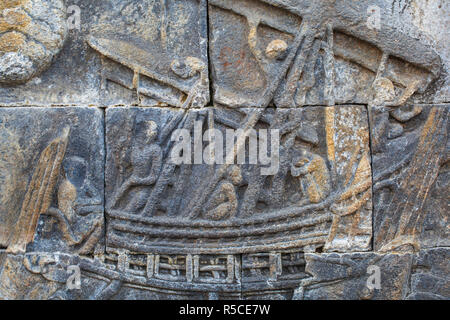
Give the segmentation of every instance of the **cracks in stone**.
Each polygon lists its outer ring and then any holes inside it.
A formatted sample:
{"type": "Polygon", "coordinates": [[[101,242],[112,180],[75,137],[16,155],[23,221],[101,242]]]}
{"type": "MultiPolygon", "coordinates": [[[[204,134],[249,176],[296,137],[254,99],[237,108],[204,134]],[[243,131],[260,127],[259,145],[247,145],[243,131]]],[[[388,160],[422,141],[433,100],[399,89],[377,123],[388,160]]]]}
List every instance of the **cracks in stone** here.
{"type": "Polygon", "coordinates": [[[208,65],[208,69],[209,91],[209,104],[214,106],[214,99],[213,78],[213,74],[212,70],[213,70],[212,60],[210,56],[210,22],[209,1],[205,0],[206,20],[206,38],[207,42],[206,55],[208,65]]]}
{"type": "Polygon", "coordinates": [[[240,299],[244,300],[244,295],[243,297],[244,292],[243,287],[244,274],[243,261],[243,254],[241,254],[239,255],[240,263],[240,273],[241,275],[239,280],[240,282],[240,299]]]}
{"type": "MultiPolygon", "coordinates": [[[[54,103],[44,104],[32,103],[34,104],[26,103],[0,103],[0,108],[46,108],[69,107],[83,107],[107,109],[109,108],[132,107],[147,109],[169,109],[180,110],[181,108],[169,105],[165,106],[146,106],[123,104],[102,105],[100,104],[76,103],[62,104],[54,103]]],[[[189,108],[192,110],[208,109],[212,107],[226,108],[230,110],[243,109],[260,109],[257,107],[231,107],[224,105],[214,105],[212,100],[209,106],[189,108]]],[[[446,102],[426,103],[409,103],[405,105],[411,105],[425,107],[437,107],[441,108],[450,107],[450,101],[446,102]]],[[[290,107],[276,107],[280,109],[299,109],[311,107],[329,107],[329,106],[320,104],[314,105],[315,104],[290,107]]],[[[333,106],[362,106],[367,107],[368,103],[356,103],[351,101],[344,103],[337,103],[333,106]]],[[[274,106],[270,106],[267,108],[275,108],[274,106]]]]}
{"type": "Polygon", "coordinates": [[[103,217],[104,225],[103,229],[104,234],[103,235],[104,245],[103,250],[103,254],[106,254],[107,240],[107,228],[106,207],[106,173],[105,175],[106,169],[107,146],[106,135],[106,108],[99,108],[102,112],[103,118],[103,152],[104,150],[103,159],[103,217]]]}
{"type": "Polygon", "coordinates": [[[373,158],[372,137],[372,126],[373,124],[371,120],[371,108],[368,104],[367,106],[366,104],[365,109],[367,113],[368,124],[369,146],[370,157],[371,173],[371,178],[372,182],[371,191],[372,213],[371,218],[372,216],[372,236],[370,245],[372,249],[373,252],[375,248],[374,244],[375,230],[375,222],[374,215],[375,211],[374,190],[374,175],[373,158]]]}

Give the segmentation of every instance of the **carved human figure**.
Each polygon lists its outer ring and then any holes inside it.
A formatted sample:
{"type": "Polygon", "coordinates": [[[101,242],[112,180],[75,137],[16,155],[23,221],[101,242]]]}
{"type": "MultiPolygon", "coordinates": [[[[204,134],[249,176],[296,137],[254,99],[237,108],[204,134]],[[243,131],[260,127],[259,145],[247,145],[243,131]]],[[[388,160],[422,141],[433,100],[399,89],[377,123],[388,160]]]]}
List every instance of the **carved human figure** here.
{"type": "Polygon", "coordinates": [[[324,159],[320,156],[312,153],[304,149],[302,149],[300,156],[295,159],[291,166],[291,176],[299,178],[301,189],[303,196],[307,196],[307,199],[302,199],[302,204],[307,203],[318,203],[326,198],[330,192],[330,177],[328,169],[324,159]]]}
{"type": "Polygon", "coordinates": [[[221,220],[231,218],[236,215],[238,208],[238,201],[236,187],[240,185],[243,180],[240,168],[234,164],[228,171],[228,177],[218,185],[203,209],[204,217],[211,220],[221,220]]]}
{"type": "Polygon", "coordinates": [[[162,162],[162,151],[159,145],[155,141],[158,134],[157,124],[153,121],[145,121],[138,126],[142,125],[142,129],[136,138],[136,144],[133,145],[131,153],[131,163],[133,171],[130,177],[125,181],[116,194],[114,203],[118,203],[126,194],[132,188],[136,189],[131,195],[128,203],[126,207],[126,211],[136,213],[139,209],[145,205],[150,191],[148,187],[155,183],[161,170],[162,162]]]}
{"type": "Polygon", "coordinates": [[[63,162],[63,173],[64,179],[59,185],[57,193],[57,198],[58,208],[52,207],[45,214],[54,217],[66,243],[79,254],[89,254],[95,249],[103,233],[104,222],[103,215],[102,200],[96,189],[92,186],[87,178],[87,166],[84,159],[77,157],[70,157],[63,162]]]}
{"type": "Polygon", "coordinates": [[[276,39],[270,42],[267,46],[264,51],[259,48],[260,43],[258,37],[258,26],[260,25],[260,21],[258,18],[248,19],[249,28],[250,28],[248,36],[248,44],[252,53],[253,54],[262,70],[267,74],[267,65],[273,62],[273,60],[283,60],[286,56],[288,49],[288,45],[284,40],[280,39],[276,39]]]}
{"type": "Polygon", "coordinates": [[[171,66],[172,71],[178,76],[183,79],[188,79],[193,77],[197,74],[199,74],[199,78],[195,84],[190,91],[188,96],[182,106],[184,109],[190,106],[195,107],[203,107],[208,101],[207,92],[208,88],[208,75],[206,65],[204,62],[197,58],[193,57],[187,57],[184,59],[176,59],[172,61],[171,66]]]}

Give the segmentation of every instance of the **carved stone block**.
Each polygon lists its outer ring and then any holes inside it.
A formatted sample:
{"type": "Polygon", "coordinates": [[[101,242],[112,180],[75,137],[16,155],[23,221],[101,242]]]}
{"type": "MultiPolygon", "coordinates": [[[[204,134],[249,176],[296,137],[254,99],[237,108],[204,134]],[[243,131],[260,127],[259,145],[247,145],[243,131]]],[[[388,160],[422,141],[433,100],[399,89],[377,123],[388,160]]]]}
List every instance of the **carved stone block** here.
{"type": "Polygon", "coordinates": [[[366,300],[370,299],[393,300],[406,299],[408,292],[408,280],[410,275],[413,258],[413,254],[409,253],[401,254],[384,254],[370,252],[366,253],[338,254],[306,254],[306,272],[309,276],[301,281],[299,287],[293,294],[293,299],[316,300],[366,300]]]}
{"type": "Polygon", "coordinates": [[[237,129],[245,127],[248,117],[259,113],[258,109],[243,109],[239,111],[228,109],[213,109],[194,111],[128,108],[107,109],[106,121],[107,139],[106,192],[108,219],[108,243],[140,251],[194,252],[237,253],[308,245],[325,246],[325,250],[366,250],[370,248],[371,230],[371,175],[367,129],[367,117],[365,108],[357,106],[318,108],[268,110],[259,120],[249,134],[248,146],[245,151],[249,157],[255,143],[261,145],[264,131],[276,130],[280,138],[279,163],[271,162],[274,172],[264,175],[257,158],[238,165],[238,158],[228,163],[229,148],[239,144],[238,139],[230,145],[226,145],[227,131],[239,135],[237,129]],[[188,163],[173,164],[173,155],[181,143],[174,143],[176,130],[184,129],[189,138],[188,163]],[[205,158],[196,163],[195,149],[205,156],[208,151],[207,134],[213,128],[220,132],[220,144],[211,144],[217,148],[215,162],[211,166],[205,158]]]}
{"type": "Polygon", "coordinates": [[[449,246],[448,213],[449,196],[448,191],[448,171],[450,147],[448,138],[449,132],[449,106],[443,105],[432,106],[424,105],[410,105],[398,108],[374,107],[371,111],[372,126],[371,130],[374,191],[374,246],[376,250],[388,251],[398,249],[411,249],[418,250],[422,247],[449,246]]]}
{"type": "Polygon", "coordinates": [[[61,0],[44,1],[40,0],[23,0],[0,6],[0,34],[0,105],[93,105],[125,105],[195,107],[203,107],[209,100],[209,86],[207,48],[207,13],[205,0],[169,1],[138,0],[76,1],[69,12],[61,0]],[[30,40],[24,40],[28,34],[30,40]]]}
{"type": "Polygon", "coordinates": [[[12,253],[22,253],[26,251],[53,251],[83,254],[91,254],[104,251],[103,237],[104,231],[103,203],[104,199],[104,161],[103,114],[101,110],[94,108],[63,108],[0,108],[0,167],[1,187],[0,210],[0,246],[12,253]]]}
{"type": "Polygon", "coordinates": [[[420,253],[379,253],[375,252],[344,254],[305,254],[305,277],[300,281],[297,289],[292,294],[292,298],[310,300],[326,299],[337,300],[347,299],[356,300],[378,299],[385,300],[418,299],[422,300],[433,299],[446,299],[450,296],[449,275],[447,264],[449,252],[448,248],[423,249],[420,253]]]}
{"type": "Polygon", "coordinates": [[[208,290],[216,290],[214,284],[219,288],[253,279],[262,285],[269,279],[278,277],[278,268],[285,270],[279,280],[282,286],[284,279],[291,280],[302,267],[301,257],[297,266],[290,267],[288,262],[307,251],[323,250],[328,251],[370,250],[371,232],[371,176],[367,112],[363,106],[341,106],[332,108],[269,109],[263,114],[260,109],[240,109],[214,108],[190,111],[154,108],[108,108],[106,115],[106,143],[107,147],[106,174],[107,250],[114,255],[125,249],[125,255],[141,255],[151,257],[150,278],[179,282],[180,286],[206,282],[212,283],[208,290]],[[251,163],[252,147],[261,147],[261,143],[266,143],[267,154],[275,161],[262,165],[257,159],[251,163]],[[242,144],[243,132],[234,131],[251,125],[253,129],[247,131],[242,144]],[[244,161],[238,164],[240,148],[245,152],[244,161]],[[184,162],[176,164],[173,159],[181,154],[184,162]],[[227,146],[227,134],[237,135],[232,137],[231,144],[227,146]],[[228,150],[237,150],[234,157],[229,157],[228,150]],[[242,267],[238,263],[240,254],[244,254],[242,267]],[[181,141],[187,142],[188,148],[180,148],[181,141]],[[262,169],[272,167],[273,171],[265,174],[262,169]],[[214,152],[213,164],[207,155],[214,152]],[[274,131],[280,137],[276,142],[274,131]],[[200,153],[204,159],[196,159],[200,153]]]}
{"type": "Polygon", "coordinates": [[[204,107],[209,100],[209,85],[207,47],[207,15],[206,0],[191,0],[181,1],[164,0],[160,1],[148,0],[133,0],[131,1],[105,1],[101,6],[101,13],[91,29],[90,35],[86,39],[89,44],[102,58],[102,74],[101,97],[103,105],[132,105],[149,106],[204,107]]]}
{"type": "MultiPolygon", "coordinates": [[[[265,284],[250,281],[242,283],[242,287],[229,285],[212,284],[180,285],[173,277],[169,289],[167,281],[156,278],[148,278],[135,267],[143,264],[138,263],[137,255],[130,255],[128,259],[118,258],[123,261],[115,268],[111,255],[106,256],[107,264],[98,260],[60,253],[31,253],[16,255],[0,252],[0,261],[3,267],[0,271],[0,299],[62,299],[66,300],[85,299],[217,299],[238,298],[251,299],[341,300],[345,299],[352,300],[448,299],[450,293],[447,263],[449,252],[447,248],[423,249],[420,253],[307,253],[295,252],[259,254],[243,260],[242,273],[246,274],[248,270],[247,263],[251,260],[259,259],[258,267],[261,271],[273,261],[281,267],[269,268],[274,277],[268,277],[265,284]],[[82,290],[72,290],[67,285],[70,275],[69,268],[77,265],[80,269],[82,290]],[[287,270],[296,270],[297,277],[289,277],[287,270]],[[127,267],[134,266],[130,269],[122,269],[124,260],[127,267]],[[155,285],[158,289],[147,290],[155,285]],[[162,288],[174,290],[169,293],[162,288]]],[[[217,266],[201,262],[202,268],[218,271],[217,266]]]]}
{"type": "MultiPolygon", "coordinates": [[[[112,299],[125,300],[176,300],[236,299],[240,299],[240,287],[230,284],[216,288],[215,292],[208,292],[208,287],[212,286],[213,282],[200,284],[180,285],[172,275],[171,283],[160,278],[148,278],[140,273],[137,267],[143,265],[138,262],[137,256],[130,256],[131,260],[125,259],[133,269],[122,269],[123,264],[115,270],[108,254],[106,257],[107,264],[96,259],[60,253],[30,253],[17,255],[0,253],[0,259],[3,259],[3,267],[0,271],[0,299],[75,300],[84,300],[88,299],[101,300],[112,299]],[[74,267],[79,268],[80,282],[80,289],[72,288],[67,285],[74,267]]],[[[217,268],[210,270],[203,270],[202,273],[219,272],[217,268]]],[[[201,259],[201,268],[205,269],[209,266],[201,259]]],[[[163,267],[163,257],[160,265],[163,267]]]]}
{"type": "Polygon", "coordinates": [[[208,2],[210,15],[210,52],[214,93],[214,103],[235,107],[264,107],[271,103],[278,107],[290,107],[308,105],[325,105],[359,103],[370,104],[380,77],[392,87],[392,95],[388,101],[394,105],[401,105],[412,96],[430,96],[434,90],[430,84],[441,75],[441,58],[424,42],[417,42],[413,31],[405,32],[398,27],[399,21],[396,10],[389,8],[387,1],[294,1],[214,0],[208,2]],[[369,8],[377,8],[382,26],[376,29],[369,24],[369,8]]]}
{"type": "Polygon", "coordinates": [[[19,73],[14,79],[9,76],[0,82],[0,105],[16,106],[78,105],[99,105],[100,72],[100,59],[85,41],[96,15],[98,11],[97,1],[74,1],[66,6],[65,1],[57,0],[46,1],[40,0],[21,0],[15,1],[7,0],[6,3],[17,4],[11,8],[3,9],[0,5],[0,19],[10,20],[11,9],[15,11],[17,15],[22,14],[29,22],[25,27],[21,21],[14,20],[14,24],[9,26],[10,34],[21,32],[28,36],[28,40],[20,47],[10,49],[5,54],[0,48],[0,67],[9,63],[10,73],[19,73]],[[71,4],[76,5],[76,9],[67,10],[71,4]],[[22,81],[12,81],[16,78],[22,81]],[[16,54],[18,56],[11,61],[16,54]]]}

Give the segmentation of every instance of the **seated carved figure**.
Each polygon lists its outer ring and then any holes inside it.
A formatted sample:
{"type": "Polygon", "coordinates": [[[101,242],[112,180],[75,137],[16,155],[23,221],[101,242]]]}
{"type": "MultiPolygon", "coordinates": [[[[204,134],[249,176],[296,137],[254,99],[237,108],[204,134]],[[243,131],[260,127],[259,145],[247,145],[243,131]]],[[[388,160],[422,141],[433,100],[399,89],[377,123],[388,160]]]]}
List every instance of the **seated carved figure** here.
{"type": "Polygon", "coordinates": [[[236,215],[238,207],[238,200],[237,196],[236,187],[240,185],[243,179],[241,173],[241,171],[238,166],[232,166],[228,172],[228,178],[220,183],[219,184],[211,196],[204,209],[204,217],[211,220],[221,220],[234,217],[236,215]]]}
{"type": "Polygon", "coordinates": [[[135,213],[146,204],[150,191],[147,187],[152,185],[156,182],[162,166],[162,151],[159,145],[154,142],[158,134],[157,125],[154,121],[147,121],[143,123],[143,131],[138,139],[136,144],[132,146],[131,156],[132,174],[121,186],[115,196],[114,203],[116,204],[127,195],[127,192],[133,189],[132,193],[130,192],[125,210],[129,212],[135,213]]]}
{"type": "Polygon", "coordinates": [[[328,169],[324,159],[320,156],[312,153],[306,150],[302,150],[302,154],[297,158],[295,160],[291,166],[291,175],[299,178],[301,189],[303,196],[307,196],[308,200],[302,200],[302,203],[318,203],[326,198],[330,192],[330,178],[328,169]]]}
{"type": "Polygon", "coordinates": [[[64,179],[59,185],[57,193],[58,208],[52,207],[44,214],[55,218],[64,240],[69,247],[79,254],[87,254],[92,253],[102,236],[104,223],[103,215],[102,200],[99,194],[90,183],[86,176],[86,161],[78,157],[72,157],[65,160],[63,164],[64,175],[64,179]]]}

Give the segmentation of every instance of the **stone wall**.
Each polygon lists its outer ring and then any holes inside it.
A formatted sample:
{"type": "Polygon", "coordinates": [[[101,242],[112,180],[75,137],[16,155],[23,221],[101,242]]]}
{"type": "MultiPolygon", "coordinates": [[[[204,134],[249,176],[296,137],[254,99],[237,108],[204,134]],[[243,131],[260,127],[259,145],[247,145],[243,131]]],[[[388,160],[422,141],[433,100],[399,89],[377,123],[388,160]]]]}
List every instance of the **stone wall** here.
{"type": "Polygon", "coordinates": [[[0,12],[0,299],[449,299],[449,153],[450,69],[449,30],[450,3],[445,0],[319,0],[2,0],[0,12]]]}

